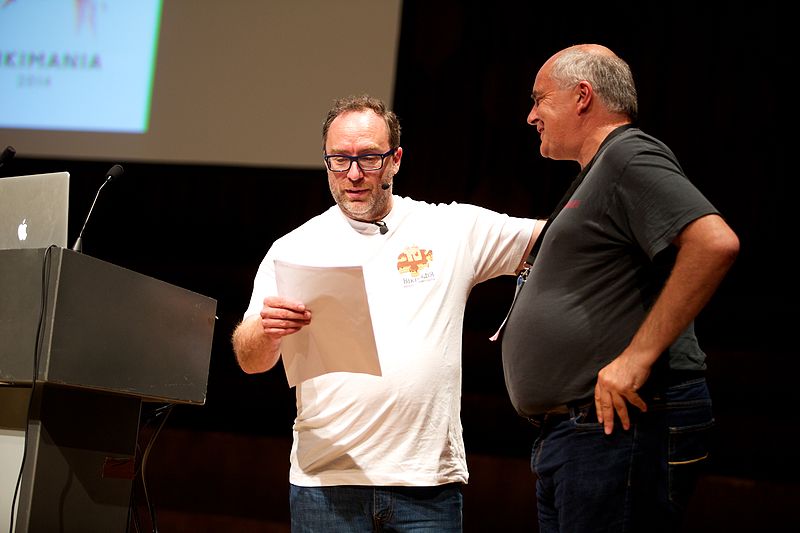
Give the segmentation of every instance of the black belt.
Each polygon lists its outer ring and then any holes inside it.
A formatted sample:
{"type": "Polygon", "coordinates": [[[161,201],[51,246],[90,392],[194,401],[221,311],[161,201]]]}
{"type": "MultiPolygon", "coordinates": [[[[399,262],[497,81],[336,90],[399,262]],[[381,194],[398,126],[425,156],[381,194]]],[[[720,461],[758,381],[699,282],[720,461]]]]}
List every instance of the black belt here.
{"type": "MultiPolygon", "coordinates": [[[[551,426],[562,421],[576,417],[583,410],[589,408],[594,409],[594,400],[592,396],[592,398],[575,401],[553,406],[543,413],[526,417],[537,429],[546,424],[551,426]]],[[[658,390],[705,377],[705,372],[701,370],[671,370],[660,375],[652,376],[645,385],[638,392],[646,397],[652,395],[653,390],[658,390]]]]}
{"type": "Polygon", "coordinates": [[[585,409],[594,407],[594,399],[590,398],[571,402],[554,406],[550,408],[544,413],[530,416],[527,417],[528,421],[536,427],[540,428],[545,425],[553,425],[562,421],[568,420],[576,416],[585,409]]]}

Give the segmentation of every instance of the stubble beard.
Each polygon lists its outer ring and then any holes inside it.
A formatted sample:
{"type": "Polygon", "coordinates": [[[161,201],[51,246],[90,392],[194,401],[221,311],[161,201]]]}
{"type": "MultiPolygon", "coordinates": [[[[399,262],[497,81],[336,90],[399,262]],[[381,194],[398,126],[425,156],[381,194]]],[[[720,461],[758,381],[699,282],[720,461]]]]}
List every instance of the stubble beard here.
{"type": "Polygon", "coordinates": [[[365,201],[352,201],[348,199],[347,195],[344,191],[339,189],[329,182],[330,191],[335,201],[341,210],[350,218],[361,221],[370,222],[383,218],[388,213],[388,202],[390,193],[386,193],[382,190],[378,191],[372,190],[365,201]]]}

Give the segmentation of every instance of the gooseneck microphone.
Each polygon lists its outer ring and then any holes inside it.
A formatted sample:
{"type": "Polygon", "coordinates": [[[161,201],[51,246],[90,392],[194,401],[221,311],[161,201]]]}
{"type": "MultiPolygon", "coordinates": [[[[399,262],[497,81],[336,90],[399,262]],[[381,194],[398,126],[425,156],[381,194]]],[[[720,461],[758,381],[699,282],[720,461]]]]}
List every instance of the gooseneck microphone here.
{"type": "Polygon", "coordinates": [[[5,148],[0,156],[0,167],[4,165],[8,161],[10,161],[16,154],[16,150],[10,145],[5,148]]]}
{"type": "Polygon", "coordinates": [[[82,236],[90,217],[96,202],[104,186],[115,178],[119,178],[124,172],[123,166],[115,164],[107,171],[105,180],[98,190],[92,203],[89,211],[81,229],[79,235],[71,249],[77,252],[82,252],[82,236]]]}

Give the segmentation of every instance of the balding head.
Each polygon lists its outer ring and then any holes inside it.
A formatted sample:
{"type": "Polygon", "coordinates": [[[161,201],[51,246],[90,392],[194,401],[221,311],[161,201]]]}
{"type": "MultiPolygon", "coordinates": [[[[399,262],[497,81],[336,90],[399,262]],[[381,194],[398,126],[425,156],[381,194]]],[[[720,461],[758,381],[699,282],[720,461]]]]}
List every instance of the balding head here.
{"type": "Polygon", "coordinates": [[[597,44],[577,44],[555,53],[545,64],[543,68],[547,68],[549,76],[562,88],[568,88],[584,80],[591,84],[595,93],[610,112],[624,114],[630,121],[635,121],[638,114],[638,105],[635,85],[629,65],[608,48],[597,44]]]}
{"type": "Polygon", "coordinates": [[[602,45],[596,44],[580,44],[569,47],[563,51],[574,50],[578,50],[583,52],[613,57],[617,57],[615,53],[608,48],[602,45]]]}

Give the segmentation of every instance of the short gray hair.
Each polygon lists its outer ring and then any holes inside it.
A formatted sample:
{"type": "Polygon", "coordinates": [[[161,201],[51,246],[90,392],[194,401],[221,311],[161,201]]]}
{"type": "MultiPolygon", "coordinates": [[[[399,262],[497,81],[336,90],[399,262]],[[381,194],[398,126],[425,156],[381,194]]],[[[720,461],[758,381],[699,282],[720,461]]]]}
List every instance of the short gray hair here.
{"type": "Polygon", "coordinates": [[[554,59],[550,75],[559,84],[560,88],[570,88],[582,81],[590,82],[594,91],[610,111],[626,114],[633,122],[638,117],[638,105],[636,89],[631,70],[628,64],[616,55],[600,53],[577,46],[565,50],[554,59]]]}

